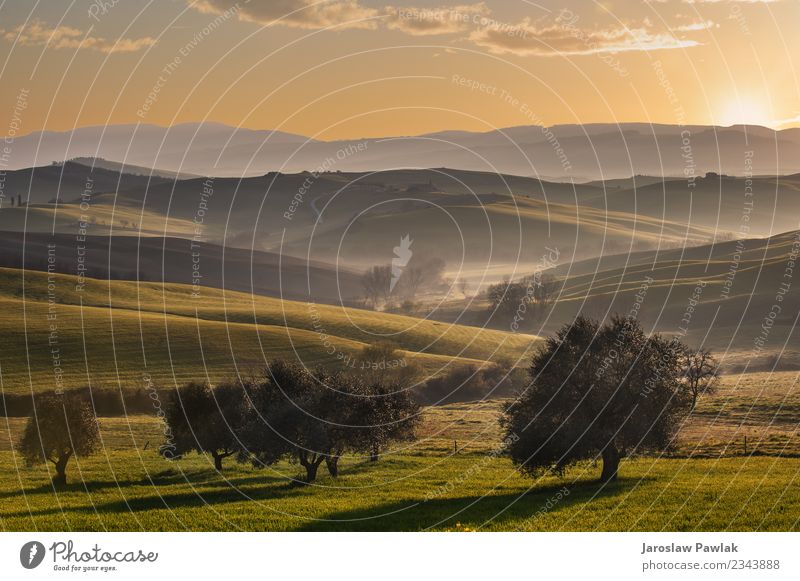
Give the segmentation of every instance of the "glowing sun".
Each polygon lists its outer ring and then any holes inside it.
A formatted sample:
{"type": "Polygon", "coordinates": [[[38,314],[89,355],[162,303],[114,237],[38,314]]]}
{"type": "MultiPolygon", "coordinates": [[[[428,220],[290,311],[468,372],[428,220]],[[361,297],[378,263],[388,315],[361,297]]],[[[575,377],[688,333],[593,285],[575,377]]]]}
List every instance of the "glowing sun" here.
{"type": "Polygon", "coordinates": [[[738,98],[734,97],[723,103],[715,115],[717,124],[725,126],[743,124],[756,125],[760,125],[769,127],[773,125],[773,117],[770,113],[769,108],[763,101],[758,99],[739,96],[738,98]]]}

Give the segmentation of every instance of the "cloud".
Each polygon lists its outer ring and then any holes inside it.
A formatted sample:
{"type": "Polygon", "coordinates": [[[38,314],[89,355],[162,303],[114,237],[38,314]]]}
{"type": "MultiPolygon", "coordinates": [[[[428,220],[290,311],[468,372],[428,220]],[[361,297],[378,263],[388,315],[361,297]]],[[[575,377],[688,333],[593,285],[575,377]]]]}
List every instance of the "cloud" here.
{"type": "Polygon", "coordinates": [[[691,32],[695,31],[706,30],[717,27],[718,25],[712,21],[707,20],[705,21],[700,21],[671,27],[670,30],[674,32],[691,32]]]}
{"type": "Polygon", "coordinates": [[[26,46],[46,46],[56,49],[86,49],[98,51],[107,54],[116,53],[135,52],[155,44],[155,38],[145,37],[136,39],[122,38],[114,40],[91,36],[78,29],[66,26],[59,26],[53,29],[39,20],[35,20],[25,26],[21,25],[12,30],[0,30],[5,40],[26,46]]]}
{"type": "Polygon", "coordinates": [[[800,113],[794,116],[789,118],[774,120],[771,125],[776,128],[781,129],[793,127],[797,127],[800,123],[800,113]]]}
{"type": "Polygon", "coordinates": [[[386,6],[382,20],[387,28],[415,36],[453,34],[462,34],[465,39],[496,54],[505,54],[550,56],[560,54],[581,55],[635,51],[649,51],[692,47],[701,44],[695,40],[680,38],[675,34],[696,32],[715,27],[715,23],[709,20],[694,21],[679,25],[667,30],[657,30],[649,19],[637,23],[603,29],[582,29],[576,25],[577,18],[571,21],[560,16],[550,26],[527,18],[516,24],[498,21],[491,17],[491,11],[484,1],[475,4],[432,8],[423,8],[386,6]]]}
{"type": "Polygon", "coordinates": [[[697,41],[676,37],[677,33],[690,33],[716,26],[710,21],[694,22],[676,27],[672,30],[657,31],[649,21],[625,27],[583,30],[572,24],[558,20],[546,27],[527,18],[516,24],[500,22],[491,17],[492,12],[486,2],[429,8],[386,6],[382,8],[367,7],[358,0],[251,0],[187,0],[193,8],[207,14],[237,14],[240,20],[305,29],[319,29],[328,27],[347,28],[385,29],[394,30],[413,36],[460,35],[461,39],[499,54],[507,53],[520,55],[591,54],[608,52],[643,51],[682,48],[700,45],[697,41]]]}
{"type": "Polygon", "coordinates": [[[390,6],[385,7],[383,21],[388,28],[416,36],[451,34],[469,30],[487,19],[490,10],[483,1],[477,4],[435,8],[396,7],[390,6]]]}
{"type": "MultiPolygon", "coordinates": [[[[662,50],[692,47],[701,44],[694,40],[678,38],[669,31],[654,31],[649,23],[633,27],[614,27],[603,29],[582,29],[567,21],[545,27],[537,27],[526,18],[519,25],[489,26],[472,32],[469,37],[472,42],[496,54],[535,55],[545,56],[562,55],[587,55],[591,54],[662,50]]],[[[714,25],[708,21],[684,26],[675,30],[690,31],[702,30],[714,25]]]]}
{"type": "Polygon", "coordinates": [[[240,20],[267,24],[271,24],[303,29],[319,29],[334,26],[340,29],[347,28],[373,29],[378,27],[373,19],[379,14],[379,10],[361,5],[358,0],[334,0],[323,2],[316,0],[250,0],[246,2],[239,0],[187,0],[191,6],[201,12],[210,14],[237,13],[240,20]]]}

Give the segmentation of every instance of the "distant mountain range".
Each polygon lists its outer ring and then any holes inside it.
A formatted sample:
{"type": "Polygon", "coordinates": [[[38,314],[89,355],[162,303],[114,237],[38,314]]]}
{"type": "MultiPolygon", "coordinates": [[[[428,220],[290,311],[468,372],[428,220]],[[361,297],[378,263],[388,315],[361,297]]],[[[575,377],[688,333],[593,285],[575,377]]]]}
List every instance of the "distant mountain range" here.
{"type": "Polygon", "coordinates": [[[146,124],[80,128],[64,132],[38,132],[14,139],[7,169],[19,169],[77,158],[99,158],[136,167],[124,171],[139,174],[142,168],[156,168],[159,177],[172,174],[226,177],[258,176],[273,171],[288,173],[321,169],[328,171],[366,171],[405,168],[443,167],[537,177],[553,181],[586,181],[628,178],[636,174],[677,177],[711,172],[740,176],[750,173],[775,176],[800,172],[800,127],[777,131],[763,127],[738,125],[730,127],[657,125],[640,123],[539,126],[520,126],[482,133],[449,131],[424,135],[330,141],[322,141],[279,131],[242,129],[216,123],[193,123],[164,127],[146,124]]]}

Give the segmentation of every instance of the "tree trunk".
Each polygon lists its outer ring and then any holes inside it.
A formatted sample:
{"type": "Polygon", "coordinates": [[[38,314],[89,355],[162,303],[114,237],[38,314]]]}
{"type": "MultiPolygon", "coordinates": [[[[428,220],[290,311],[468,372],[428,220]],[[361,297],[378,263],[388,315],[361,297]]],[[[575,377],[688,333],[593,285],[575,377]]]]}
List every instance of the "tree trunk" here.
{"type": "Polygon", "coordinates": [[[370,458],[369,458],[371,462],[375,462],[379,460],[379,450],[378,446],[374,446],[370,454],[370,458]]]}
{"type": "Polygon", "coordinates": [[[300,453],[299,458],[300,463],[306,470],[306,476],[305,483],[307,484],[313,482],[316,478],[318,469],[322,461],[326,459],[326,456],[316,454],[300,453]]]}
{"type": "Polygon", "coordinates": [[[313,482],[316,478],[319,465],[319,463],[314,462],[310,462],[305,466],[306,470],[306,478],[305,482],[309,483],[313,482]]]}
{"type": "Polygon", "coordinates": [[[214,460],[215,470],[219,472],[223,471],[222,470],[222,461],[224,457],[224,455],[213,452],[212,455],[214,460]]]}
{"type": "Polygon", "coordinates": [[[609,444],[602,452],[602,461],[603,461],[601,477],[601,482],[610,482],[616,480],[620,461],[620,455],[614,444],[609,444]]]}
{"type": "Polygon", "coordinates": [[[330,475],[334,478],[338,477],[338,466],[339,456],[331,456],[325,458],[326,465],[330,475]]]}
{"type": "Polygon", "coordinates": [[[56,473],[52,479],[52,483],[57,486],[65,486],[67,483],[66,472],[65,472],[67,463],[70,457],[68,454],[63,456],[59,457],[55,464],[56,473]]]}

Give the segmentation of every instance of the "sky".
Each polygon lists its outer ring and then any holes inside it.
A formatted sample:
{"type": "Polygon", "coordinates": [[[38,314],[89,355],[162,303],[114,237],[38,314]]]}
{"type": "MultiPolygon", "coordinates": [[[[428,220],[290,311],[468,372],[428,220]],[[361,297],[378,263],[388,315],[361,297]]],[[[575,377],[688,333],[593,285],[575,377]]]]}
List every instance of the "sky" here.
{"type": "Polygon", "coordinates": [[[572,0],[552,1],[502,0],[479,2],[340,0],[89,0],[0,0],[0,135],[108,124],[214,122],[255,129],[273,129],[323,139],[425,134],[445,130],[487,131],[510,126],[633,122],[729,125],[747,122],[775,128],[800,127],[800,34],[800,0],[572,0]]]}

